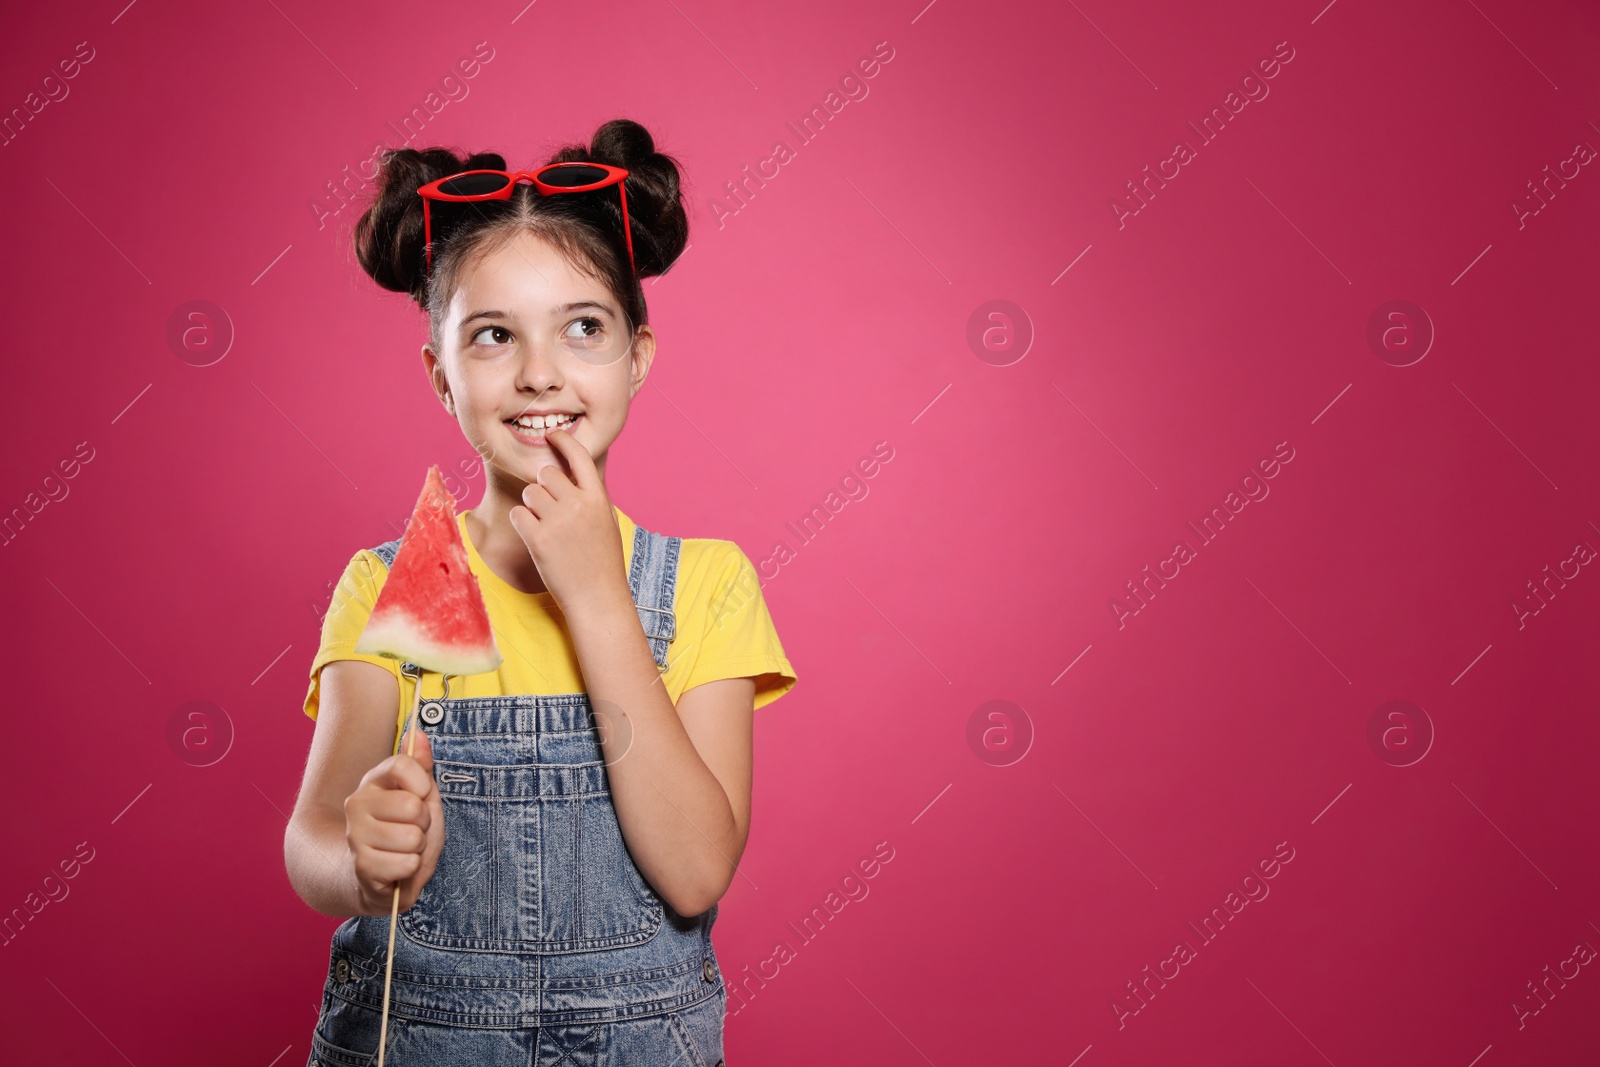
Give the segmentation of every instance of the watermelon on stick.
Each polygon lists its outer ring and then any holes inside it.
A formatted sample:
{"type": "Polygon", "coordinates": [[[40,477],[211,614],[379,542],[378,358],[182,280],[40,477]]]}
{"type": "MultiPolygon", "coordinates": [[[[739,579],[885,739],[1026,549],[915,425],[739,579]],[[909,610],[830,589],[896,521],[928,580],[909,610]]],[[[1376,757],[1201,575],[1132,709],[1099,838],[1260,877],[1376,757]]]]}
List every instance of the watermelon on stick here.
{"type": "Polygon", "coordinates": [[[458,676],[494,671],[503,661],[494,641],[478,581],[468,568],[468,557],[455,516],[453,497],[444,487],[438,466],[429,467],[428,476],[385,582],[354,651],[408,661],[428,671],[458,676]]]}
{"type": "MultiPolygon", "coordinates": [[[[494,641],[479,584],[471,572],[454,511],[454,499],[445,488],[437,465],[432,466],[378,598],[354,650],[360,653],[397,659],[417,666],[413,706],[408,725],[414,721],[420,701],[421,671],[433,671],[449,677],[482,673],[496,669],[503,660],[494,641]]],[[[401,889],[397,881],[392,904],[377,1064],[383,1066],[395,935],[401,889]]],[[[410,729],[406,754],[414,757],[416,730],[410,729]]]]}

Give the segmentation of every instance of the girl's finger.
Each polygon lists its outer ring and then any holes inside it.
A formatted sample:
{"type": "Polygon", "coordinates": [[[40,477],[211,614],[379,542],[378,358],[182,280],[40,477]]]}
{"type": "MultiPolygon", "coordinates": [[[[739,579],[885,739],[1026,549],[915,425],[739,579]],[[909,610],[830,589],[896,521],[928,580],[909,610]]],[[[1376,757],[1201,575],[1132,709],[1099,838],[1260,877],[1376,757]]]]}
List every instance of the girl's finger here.
{"type": "Polygon", "coordinates": [[[426,830],[410,822],[376,820],[365,831],[363,845],[376,852],[419,854],[425,849],[427,838],[426,830]]]}
{"type": "Polygon", "coordinates": [[[432,761],[431,740],[426,731],[421,729],[419,724],[413,721],[408,729],[399,752],[407,755],[418,764],[431,785],[433,768],[432,761]]]}
{"type": "Polygon", "coordinates": [[[522,493],[522,503],[535,518],[545,518],[548,514],[548,509],[554,504],[555,499],[548,489],[536,482],[530,482],[525,487],[522,493]]]}
{"type": "Polygon", "coordinates": [[[539,524],[536,516],[526,506],[518,505],[509,510],[509,520],[514,530],[532,552],[539,524]]]}
{"type": "Polygon", "coordinates": [[[381,850],[369,850],[363,858],[363,866],[369,878],[378,883],[385,885],[408,878],[420,868],[422,860],[420,852],[392,852],[381,850]]]}
{"type": "Polygon", "coordinates": [[[423,770],[418,761],[406,756],[403,746],[401,752],[388,758],[364,776],[361,785],[373,785],[386,790],[404,790],[420,797],[425,796],[434,783],[431,774],[423,770]]]}
{"type": "Polygon", "coordinates": [[[561,468],[554,464],[546,464],[537,470],[534,481],[554,499],[559,501],[569,492],[577,488],[561,468]]]}
{"type": "Polygon", "coordinates": [[[572,474],[572,481],[577,487],[586,489],[598,483],[598,473],[592,458],[586,447],[582,444],[566,430],[560,428],[546,432],[546,442],[564,457],[572,474]]]}
{"type": "Polygon", "coordinates": [[[367,805],[366,813],[375,824],[408,824],[425,830],[432,817],[427,800],[405,790],[384,790],[367,805]]]}

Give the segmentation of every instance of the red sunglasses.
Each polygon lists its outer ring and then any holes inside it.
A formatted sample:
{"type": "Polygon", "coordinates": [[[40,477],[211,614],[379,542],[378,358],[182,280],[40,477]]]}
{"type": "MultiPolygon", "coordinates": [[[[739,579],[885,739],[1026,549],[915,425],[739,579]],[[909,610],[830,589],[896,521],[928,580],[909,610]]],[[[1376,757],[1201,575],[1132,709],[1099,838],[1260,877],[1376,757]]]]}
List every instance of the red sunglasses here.
{"type": "MultiPolygon", "coordinates": [[[[588,192],[616,184],[621,201],[623,226],[631,266],[637,278],[637,271],[632,244],[624,180],[630,174],[626,169],[597,163],[575,162],[550,163],[532,171],[472,170],[444,177],[420,187],[417,192],[424,200],[427,265],[430,269],[433,248],[431,203],[436,201],[442,204],[468,204],[480,201],[509,200],[516,185],[526,178],[541,195],[588,192]]],[[[467,213],[465,209],[455,209],[464,218],[467,213]]],[[[446,229],[446,220],[441,218],[441,229],[446,229]]],[[[461,218],[452,218],[449,223],[459,222],[461,218]]]]}

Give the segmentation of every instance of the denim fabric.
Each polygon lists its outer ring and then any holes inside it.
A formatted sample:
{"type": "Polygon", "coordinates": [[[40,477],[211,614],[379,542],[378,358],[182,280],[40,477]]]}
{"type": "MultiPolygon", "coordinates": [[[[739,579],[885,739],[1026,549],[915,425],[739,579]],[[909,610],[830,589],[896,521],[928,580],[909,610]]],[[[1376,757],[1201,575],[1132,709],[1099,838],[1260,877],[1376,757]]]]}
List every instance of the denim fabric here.
{"type": "MultiPolygon", "coordinates": [[[[496,1067],[513,1064],[523,1067],[586,1067],[590,1065],[638,1065],[646,1067],[711,1067],[723,1063],[722,1034],[727,996],[721,994],[676,1011],[619,1021],[523,1028],[466,1028],[417,1021],[396,1015],[391,1004],[384,1061],[397,1067],[426,1063],[438,1067],[496,1067]]],[[[381,1017],[380,1009],[354,1004],[325,995],[324,1022],[313,1036],[312,1063],[328,1067],[369,1067],[375,1063],[381,1017]],[[337,1033],[349,1046],[338,1045],[322,1037],[324,1033],[337,1033]]]]}
{"type": "MultiPolygon", "coordinates": [[[[395,1067],[588,1065],[716,1067],[723,1062],[722,1037],[727,995],[710,937],[718,907],[696,917],[681,917],[654,892],[628,853],[610,794],[601,743],[587,693],[430,699],[416,722],[430,737],[447,836],[436,870],[413,907],[399,914],[384,1059],[395,1067]]],[[[309,1062],[314,1067],[366,1067],[377,1062],[389,923],[386,915],[347,918],[333,934],[327,981],[309,1062]]],[[[637,529],[628,581],[659,670],[666,667],[680,540],[637,529]]],[[[393,561],[393,542],[377,550],[387,565],[393,561]]]]}

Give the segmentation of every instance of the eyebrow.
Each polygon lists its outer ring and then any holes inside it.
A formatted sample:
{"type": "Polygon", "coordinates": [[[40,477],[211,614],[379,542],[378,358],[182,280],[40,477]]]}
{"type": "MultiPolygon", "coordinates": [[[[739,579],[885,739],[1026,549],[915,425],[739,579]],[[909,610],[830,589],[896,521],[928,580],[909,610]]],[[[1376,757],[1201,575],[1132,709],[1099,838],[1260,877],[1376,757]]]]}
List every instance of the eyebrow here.
{"type": "MultiPolygon", "coordinates": [[[[591,308],[606,312],[611,315],[616,315],[615,309],[605,304],[594,301],[579,301],[565,304],[556,308],[554,313],[563,314],[580,309],[591,308]]],[[[462,320],[462,327],[481,319],[507,319],[512,317],[509,312],[491,309],[476,311],[462,320]]]]}

